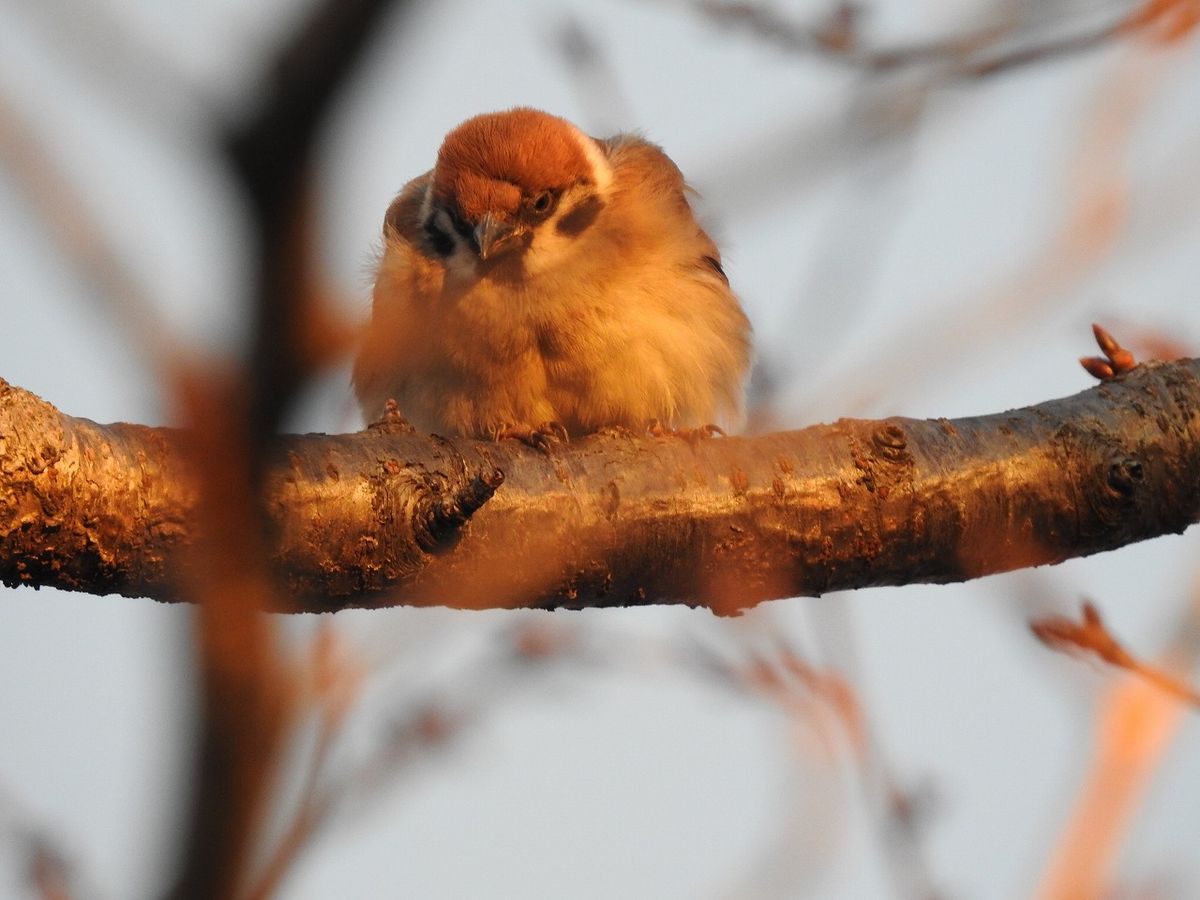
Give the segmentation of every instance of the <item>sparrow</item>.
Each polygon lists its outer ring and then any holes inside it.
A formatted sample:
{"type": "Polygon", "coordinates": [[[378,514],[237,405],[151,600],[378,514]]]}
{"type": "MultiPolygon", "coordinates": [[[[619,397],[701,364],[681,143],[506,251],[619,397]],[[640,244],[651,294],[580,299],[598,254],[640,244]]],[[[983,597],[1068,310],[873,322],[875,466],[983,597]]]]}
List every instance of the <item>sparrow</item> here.
{"type": "Polygon", "coordinates": [[[383,225],[383,250],[374,285],[371,319],[354,366],[353,384],[366,421],[378,420],[390,400],[417,429],[449,436],[533,440],[546,435],[578,436],[609,428],[633,430],[654,426],[671,430],[737,422],[751,353],[751,327],[726,277],[717,247],[696,221],[681,171],[658,146],[630,133],[596,140],[562,118],[527,107],[468,118],[445,137],[432,170],[410,181],[388,206],[383,225]]]}

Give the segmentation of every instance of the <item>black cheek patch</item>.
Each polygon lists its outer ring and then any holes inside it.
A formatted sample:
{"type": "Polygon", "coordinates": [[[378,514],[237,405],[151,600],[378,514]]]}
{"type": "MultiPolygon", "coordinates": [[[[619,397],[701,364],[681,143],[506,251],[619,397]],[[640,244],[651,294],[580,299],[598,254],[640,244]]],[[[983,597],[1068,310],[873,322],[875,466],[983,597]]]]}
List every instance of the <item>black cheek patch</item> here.
{"type": "Polygon", "coordinates": [[[474,230],[468,222],[455,212],[450,211],[446,212],[450,219],[451,224],[455,232],[462,238],[469,243],[474,243],[475,239],[475,234],[474,230]]]}
{"type": "Polygon", "coordinates": [[[425,224],[425,231],[432,249],[437,255],[444,258],[450,256],[454,250],[454,240],[431,220],[425,224]]]}
{"type": "Polygon", "coordinates": [[[583,201],[559,219],[556,225],[556,230],[560,235],[573,237],[578,235],[591,226],[606,204],[598,197],[593,196],[583,201]]]}

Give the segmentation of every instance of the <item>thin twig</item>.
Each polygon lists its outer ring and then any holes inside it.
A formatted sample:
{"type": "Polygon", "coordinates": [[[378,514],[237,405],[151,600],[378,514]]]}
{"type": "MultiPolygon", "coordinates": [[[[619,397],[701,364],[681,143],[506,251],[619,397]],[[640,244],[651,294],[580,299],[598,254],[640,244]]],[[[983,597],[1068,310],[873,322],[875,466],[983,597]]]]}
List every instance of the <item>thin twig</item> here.
{"type": "Polygon", "coordinates": [[[583,659],[582,646],[576,639],[576,629],[535,624],[515,628],[502,635],[453,679],[453,690],[437,689],[419,700],[407,703],[404,710],[388,717],[381,730],[383,737],[375,752],[340,779],[331,779],[328,769],[332,749],[340,733],[346,707],[340,705],[338,714],[321,716],[316,747],[296,812],[255,884],[245,895],[243,900],[267,900],[276,891],[296,859],[319,836],[337,810],[352,801],[369,802],[381,796],[385,788],[405,771],[418,753],[464,735],[468,727],[479,722],[517,688],[534,682],[531,676],[542,671],[545,664],[570,658],[583,659]]]}
{"type": "Polygon", "coordinates": [[[166,124],[176,125],[193,119],[203,111],[200,105],[205,93],[200,82],[188,74],[175,57],[141,35],[114,10],[111,3],[70,0],[25,0],[19,3],[20,12],[46,35],[70,65],[83,68],[82,77],[107,89],[107,96],[124,104],[127,109],[141,117],[147,125],[162,133],[166,124]]]}
{"type": "MultiPolygon", "coordinates": [[[[1051,900],[1066,897],[1098,897],[1107,894],[1121,843],[1174,740],[1178,737],[1191,707],[1177,701],[1177,693],[1164,691],[1157,682],[1140,677],[1116,679],[1098,703],[1091,759],[1081,781],[1080,791],[1048,861],[1037,896],[1051,900]]],[[[1184,671],[1193,666],[1200,654],[1200,579],[1196,580],[1190,603],[1177,622],[1166,650],[1160,655],[1164,668],[1155,667],[1157,671],[1184,671]]]]}
{"type": "Polygon", "coordinates": [[[1029,626],[1036,637],[1051,648],[1098,659],[1103,662],[1136,674],[1165,693],[1194,706],[1200,707],[1200,691],[1176,676],[1159,667],[1143,662],[1125,649],[1108,630],[1094,604],[1086,600],[1082,605],[1082,618],[1079,622],[1063,617],[1049,617],[1032,621],[1029,626]]]}
{"type": "Polygon", "coordinates": [[[14,185],[26,196],[29,206],[64,256],[75,269],[90,298],[100,301],[128,335],[134,349],[148,356],[160,372],[168,372],[183,356],[182,347],[165,323],[141,281],[116,245],[107,237],[106,229],[90,211],[90,204],[66,168],[58,163],[48,141],[42,139],[37,125],[13,99],[0,91],[0,161],[10,174],[14,185]]]}
{"type": "Polygon", "coordinates": [[[622,87],[618,70],[613,64],[605,46],[595,33],[578,16],[572,15],[564,19],[551,37],[552,45],[579,100],[583,114],[580,121],[586,122],[593,135],[606,136],[629,128],[633,118],[633,110],[622,87]]]}
{"type": "Polygon", "coordinates": [[[267,900],[274,895],[291,867],[325,820],[333,805],[334,798],[323,790],[323,781],[331,752],[353,703],[359,698],[364,672],[347,653],[339,652],[341,645],[332,622],[322,622],[318,627],[310,656],[309,667],[313,682],[313,693],[317,708],[317,738],[312,758],[308,766],[295,814],[257,878],[240,900],[267,900]]]}
{"type": "Polygon", "coordinates": [[[33,817],[4,786],[0,786],[0,840],[14,844],[23,850],[24,871],[28,884],[40,900],[71,900],[80,886],[77,868],[56,838],[42,828],[33,824],[33,817]]]}
{"type": "Polygon", "coordinates": [[[1059,36],[1038,38],[1019,44],[1011,22],[1003,21],[937,40],[892,47],[865,47],[860,31],[862,9],[848,3],[838,4],[826,20],[810,25],[799,24],[764,5],[736,0],[697,0],[690,5],[700,13],[724,25],[734,25],[786,51],[812,54],[862,71],[877,73],[924,66],[939,68],[944,78],[958,80],[981,79],[1038,63],[1064,58],[1102,45],[1118,37],[1159,25],[1165,38],[1174,39],[1196,23],[1189,17],[1195,5],[1194,0],[1146,0],[1104,23],[1059,36]]]}
{"type": "MultiPolygon", "coordinates": [[[[820,404],[824,397],[837,396],[840,413],[869,409],[880,400],[948,368],[953,363],[969,366],[982,350],[1015,333],[1019,327],[1046,317],[1049,310],[1077,301],[1077,288],[1116,247],[1128,214],[1128,179],[1125,162],[1139,117],[1159,91],[1168,70],[1161,55],[1148,68],[1145,56],[1136,50],[1125,55],[1102,82],[1072,152],[1060,170],[1067,196],[1051,233],[1039,243],[1039,249],[1008,272],[964,296],[960,294],[909,317],[883,338],[857,351],[848,360],[810,374],[794,404],[820,404]],[[922,366],[909,365],[911,359],[922,359],[922,366]]],[[[809,412],[828,413],[820,407],[809,412]]]]}

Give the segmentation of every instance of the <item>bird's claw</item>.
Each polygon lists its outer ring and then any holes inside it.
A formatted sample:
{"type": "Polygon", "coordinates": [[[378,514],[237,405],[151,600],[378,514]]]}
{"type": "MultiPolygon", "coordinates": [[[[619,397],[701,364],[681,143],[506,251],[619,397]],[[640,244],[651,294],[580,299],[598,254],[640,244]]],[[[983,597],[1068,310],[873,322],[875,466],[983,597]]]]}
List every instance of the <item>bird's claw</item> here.
{"type": "Polygon", "coordinates": [[[569,442],[569,432],[560,422],[550,421],[535,427],[529,428],[512,425],[502,425],[495,431],[494,440],[512,439],[517,440],[536,450],[547,453],[560,444],[569,442]]]}

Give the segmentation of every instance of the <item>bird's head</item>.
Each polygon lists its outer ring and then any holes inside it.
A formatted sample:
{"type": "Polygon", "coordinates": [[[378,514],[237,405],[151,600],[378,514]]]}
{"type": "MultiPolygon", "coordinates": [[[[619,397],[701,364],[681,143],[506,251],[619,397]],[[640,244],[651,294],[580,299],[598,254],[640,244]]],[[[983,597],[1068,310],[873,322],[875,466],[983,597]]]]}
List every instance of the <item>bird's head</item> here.
{"type": "Polygon", "coordinates": [[[605,194],[612,177],[607,158],[600,145],[567,121],[534,109],[520,108],[478,116],[465,121],[447,135],[439,152],[423,213],[423,223],[434,251],[444,257],[463,256],[477,263],[524,256],[531,248],[542,257],[555,255],[560,245],[582,234],[603,208],[605,194]]]}

